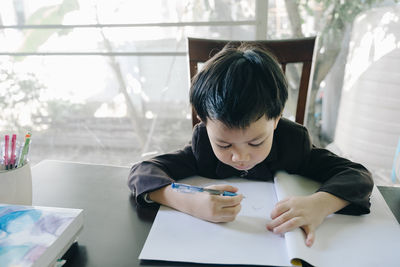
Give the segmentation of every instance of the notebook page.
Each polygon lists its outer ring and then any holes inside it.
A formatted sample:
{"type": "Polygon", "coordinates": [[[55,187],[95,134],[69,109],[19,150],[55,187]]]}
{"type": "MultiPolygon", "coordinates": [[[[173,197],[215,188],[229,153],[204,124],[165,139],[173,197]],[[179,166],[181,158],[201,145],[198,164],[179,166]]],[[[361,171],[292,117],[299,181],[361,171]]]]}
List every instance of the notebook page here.
{"type": "MultiPolygon", "coordinates": [[[[359,216],[354,216],[335,214],[328,216],[316,231],[316,239],[312,247],[308,248],[304,243],[304,235],[300,229],[298,229],[285,235],[288,246],[288,253],[290,258],[300,258],[316,266],[394,266],[398,265],[397,255],[393,252],[393,248],[398,247],[400,232],[400,227],[383,198],[378,189],[374,187],[371,199],[371,214],[359,216]]],[[[276,190],[279,194],[278,199],[291,195],[303,195],[314,192],[318,184],[302,177],[280,173],[275,180],[276,190]]]]}
{"type": "MultiPolygon", "coordinates": [[[[290,196],[306,196],[311,194],[318,189],[320,184],[316,182],[309,179],[306,179],[300,176],[287,174],[286,172],[277,172],[274,181],[275,189],[277,196],[278,201],[282,200],[290,196]]],[[[285,237],[288,255],[290,259],[300,258],[304,259],[304,257],[299,257],[298,255],[304,256],[304,253],[307,253],[307,246],[305,246],[305,235],[299,227],[289,232],[285,233],[285,237]],[[299,254],[298,250],[300,246],[306,252],[299,254]]],[[[293,264],[296,264],[296,261],[291,260],[293,264]]]]}
{"type": "Polygon", "coordinates": [[[251,181],[240,179],[215,180],[197,177],[183,180],[179,182],[194,185],[205,185],[227,183],[239,188],[239,193],[243,193],[246,197],[242,202],[242,209],[235,221],[227,223],[210,223],[166,207],[162,206],[157,215],[140,255],[138,259],[191,262],[215,264],[238,264],[269,265],[290,266],[283,237],[274,234],[265,229],[270,217],[270,213],[276,201],[273,183],[251,181]]]}

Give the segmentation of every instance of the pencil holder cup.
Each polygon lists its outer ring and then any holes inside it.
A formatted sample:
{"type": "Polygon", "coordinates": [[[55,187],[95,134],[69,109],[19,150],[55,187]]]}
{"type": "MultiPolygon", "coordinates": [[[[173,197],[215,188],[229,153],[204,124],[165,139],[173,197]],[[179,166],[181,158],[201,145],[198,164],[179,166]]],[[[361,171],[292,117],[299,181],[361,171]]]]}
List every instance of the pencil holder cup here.
{"type": "Polygon", "coordinates": [[[0,170],[0,203],[20,205],[32,205],[32,178],[30,164],[29,162],[21,167],[15,169],[9,170],[0,170]]]}

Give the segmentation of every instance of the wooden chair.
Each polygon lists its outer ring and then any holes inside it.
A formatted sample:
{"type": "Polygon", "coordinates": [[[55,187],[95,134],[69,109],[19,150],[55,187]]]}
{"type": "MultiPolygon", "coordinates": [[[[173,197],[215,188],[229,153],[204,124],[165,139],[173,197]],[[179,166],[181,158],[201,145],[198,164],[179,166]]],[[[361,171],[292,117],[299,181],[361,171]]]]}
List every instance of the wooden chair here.
{"type": "MultiPolygon", "coordinates": [[[[316,37],[311,37],[307,38],[298,39],[276,40],[245,41],[249,43],[256,43],[266,48],[275,55],[285,73],[287,63],[303,63],[301,74],[295,117],[295,121],[300,124],[304,123],[308,90],[310,81],[314,48],[316,40],[316,37]]],[[[234,46],[238,46],[243,42],[239,41],[215,40],[208,39],[188,38],[188,50],[189,58],[190,78],[192,79],[197,72],[199,63],[203,63],[206,61],[218,52],[228,43],[234,46]]],[[[192,109],[192,124],[193,126],[199,122],[197,115],[194,109],[192,109]]]]}

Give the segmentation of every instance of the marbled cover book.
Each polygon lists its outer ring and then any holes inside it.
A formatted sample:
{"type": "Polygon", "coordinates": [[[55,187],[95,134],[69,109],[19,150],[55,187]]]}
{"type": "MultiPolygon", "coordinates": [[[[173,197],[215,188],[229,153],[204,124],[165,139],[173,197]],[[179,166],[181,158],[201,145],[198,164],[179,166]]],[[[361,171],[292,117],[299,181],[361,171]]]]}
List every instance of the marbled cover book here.
{"type": "MultiPolygon", "coordinates": [[[[41,259],[40,262],[47,262],[51,263],[57,255],[45,255],[46,250],[53,246],[72,223],[80,214],[82,210],[45,207],[23,206],[0,204],[0,266],[16,266],[20,267],[33,266],[41,257],[45,257],[49,259],[41,259]]],[[[73,236],[63,236],[64,241],[59,244],[61,246],[70,242],[68,239],[72,238],[81,229],[82,225],[72,227],[76,230],[69,231],[67,235],[73,236]]],[[[57,253],[63,248],[52,249],[57,253]]],[[[82,224],[82,220],[80,220],[79,224],[82,224]]]]}

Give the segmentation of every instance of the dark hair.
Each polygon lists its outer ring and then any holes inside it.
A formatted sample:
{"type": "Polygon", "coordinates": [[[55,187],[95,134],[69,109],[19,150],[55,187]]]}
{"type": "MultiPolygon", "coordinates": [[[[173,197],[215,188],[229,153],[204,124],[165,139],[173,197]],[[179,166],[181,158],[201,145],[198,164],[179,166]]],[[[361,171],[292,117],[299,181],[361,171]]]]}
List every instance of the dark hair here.
{"type": "Polygon", "coordinates": [[[233,47],[229,44],[204,64],[205,65],[193,79],[190,90],[190,102],[202,121],[206,123],[208,119],[220,121],[230,128],[245,128],[255,121],[265,115],[270,119],[279,117],[281,114],[288,96],[287,86],[287,82],[279,64],[271,54],[262,48],[244,43],[237,47],[233,47]]]}

